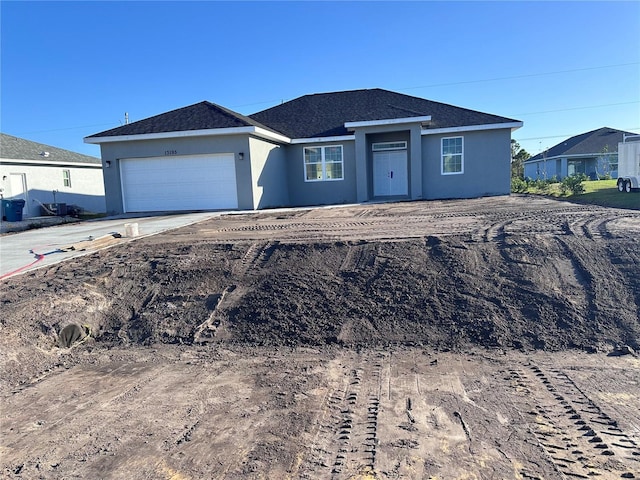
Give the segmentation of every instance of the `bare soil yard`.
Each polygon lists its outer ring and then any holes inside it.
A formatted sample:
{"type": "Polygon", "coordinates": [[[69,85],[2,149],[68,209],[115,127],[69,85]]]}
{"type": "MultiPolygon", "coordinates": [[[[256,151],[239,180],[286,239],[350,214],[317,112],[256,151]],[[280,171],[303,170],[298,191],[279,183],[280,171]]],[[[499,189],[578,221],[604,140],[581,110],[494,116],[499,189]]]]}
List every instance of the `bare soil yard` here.
{"type": "Polygon", "coordinates": [[[2,402],[0,469],[5,478],[203,479],[287,478],[368,479],[489,479],[640,478],[640,359],[632,352],[640,349],[640,212],[581,205],[541,198],[518,195],[470,200],[412,202],[227,215],[159,235],[138,239],[9,279],[0,284],[0,398],[2,402]],[[55,347],[58,332],[70,323],[91,325],[92,337],[68,350],[55,347]]]}

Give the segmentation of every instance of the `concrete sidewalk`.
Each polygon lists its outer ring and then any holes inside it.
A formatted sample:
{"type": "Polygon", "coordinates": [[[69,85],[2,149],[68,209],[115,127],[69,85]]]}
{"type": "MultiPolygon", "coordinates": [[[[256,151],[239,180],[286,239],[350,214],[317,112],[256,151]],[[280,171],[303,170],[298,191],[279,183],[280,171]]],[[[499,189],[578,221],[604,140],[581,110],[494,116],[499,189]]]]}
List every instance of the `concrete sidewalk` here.
{"type": "Polygon", "coordinates": [[[129,216],[109,217],[102,219],[59,225],[0,236],[0,278],[6,278],[38,268],[51,265],[67,259],[84,255],[96,251],[96,249],[61,251],[60,249],[71,245],[117,233],[125,237],[125,223],[137,223],[139,236],[129,239],[124,237],[122,241],[129,241],[192,224],[213,217],[222,215],[229,212],[198,212],[200,213],[177,214],[140,217],[129,216]]]}

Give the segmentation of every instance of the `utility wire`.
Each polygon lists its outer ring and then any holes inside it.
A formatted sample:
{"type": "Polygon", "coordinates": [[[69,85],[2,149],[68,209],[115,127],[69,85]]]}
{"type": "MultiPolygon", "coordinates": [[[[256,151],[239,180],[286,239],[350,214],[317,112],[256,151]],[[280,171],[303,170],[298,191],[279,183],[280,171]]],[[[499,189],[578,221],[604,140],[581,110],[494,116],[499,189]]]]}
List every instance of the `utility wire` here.
{"type": "Polygon", "coordinates": [[[627,105],[636,103],[640,103],[640,99],[635,101],[632,101],[616,103],[603,104],[599,105],[583,106],[552,110],[524,113],[518,113],[510,114],[510,116],[524,116],[541,114],[552,113],[567,111],[587,109],[595,108],[599,108],[613,106],[627,105]]]}
{"type": "Polygon", "coordinates": [[[561,70],[556,71],[517,75],[484,79],[480,79],[465,81],[452,82],[436,84],[401,88],[400,90],[406,90],[427,88],[449,86],[476,83],[487,82],[505,80],[536,77],[543,76],[586,71],[619,67],[636,65],[640,64],[640,62],[627,63],[601,66],[578,68],[577,69],[561,70]]]}
{"type": "MultiPolygon", "coordinates": [[[[487,79],[479,79],[464,81],[451,82],[427,85],[399,88],[395,89],[399,91],[448,86],[477,83],[505,80],[535,77],[561,74],[613,68],[628,66],[639,65],[640,62],[631,62],[618,64],[579,68],[573,69],[517,75],[491,78],[487,79]]],[[[230,108],[238,108],[255,105],[280,102],[284,102],[286,100],[274,100],[270,101],[263,101],[246,104],[230,106],[230,108]]]]}
{"type": "MultiPolygon", "coordinates": [[[[561,74],[620,67],[636,65],[640,65],[640,62],[626,63],[564,70],[527,74],[471,80],[410,87],[396,89],[400,91],[438,87],[477,83],[524,78],[561,74]]],[[[608,106],[615,106],[636,103],[640,103],[639,101],[634,101],[630,102],[612,103],[611,104],[588,106],[583,106],[547,111],[511,114],[511,116],[521,116],[541,114],[575,110],[593,108],[598,108],[608,106]]],[[[55,129],[19,133],[19,135],[23,135],[76,129],[112,125],[118,126],[114,122],[88,125],[55,129]]],[[[282,99],[281,100],[263,101],[239,105],[235,105],[228,107],[232,109],[262,104],[271,104],[279,102],[283,103],[286,100],[282,99]]]]}
{"type": "MultiPolygon", "coordinates": [[[[599,108],[614,106],[628,105],[636,103],[640,103],[640,101],[631,101],[627,102],[623,102],[606,104],[581,106],[544,111],[519,113],[508,114],[508,116],[513,117],[534,115],[560,112],[586,109],[599,108]]],[[[17,133],[18,135],[22,135],[51,132],[84,128],[103,126],[107,125],[112,126],[110,125],[119,126],[114,122],[108,123],[88,125],[73,127],[69,127],[56,129],[17,133]]],[[[238,108],[236,106],[231,108],[238,108]]],[[[552,136],[547,138],[553,138],[552,136]]]]}
{"type": "MultiPolygon", "coordinates": [[[[550,136],[535,137],[523,138],[517,140],[514,138],[517,142],[526,141],[540,140],[556,138],[571,138],[578,135],[584,134],[586,132],[579,132],[581,133],[566,134],[562,134],[550,136]]],[[[619,129],[629,132],[640,130],[640,125],[635,127],[627,127],[619,129]]]]}
{"type": "Polygon", "coordinates": [[[105,123],[89,125],[71,127],[67,127],[47,130],[41,130],[37,131],[25,132],[18,133],[18,135],[24,135],[41,133],[45,133],[59,131],[72,130],[84,128],[96,127],[108,125],[115,125],[115,121],[110,123],[105,123]]]}

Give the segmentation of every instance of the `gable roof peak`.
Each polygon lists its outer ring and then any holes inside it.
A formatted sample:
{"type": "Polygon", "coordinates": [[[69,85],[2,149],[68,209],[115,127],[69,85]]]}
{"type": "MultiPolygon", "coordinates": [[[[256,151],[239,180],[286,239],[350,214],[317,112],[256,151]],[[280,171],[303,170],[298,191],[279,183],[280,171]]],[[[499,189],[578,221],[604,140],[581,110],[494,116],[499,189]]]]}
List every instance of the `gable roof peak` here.
{"type": "Polygon", "coordinates": [[[552,158],[573,155],[595,155],[603,153],[606,149],[609,153],[613,153],[617,152],[619,142],[622,142],[625,135],[633,135],[633,133],[608,127],[601,127],[596,129],[570,137],[547,149],[530,158],[527,162],[536,161],[545,158],[552,158]]]}
{"type": "Polygon", "coordinates": [[[270,131],[274,130],[248,117],[206,100],[197,103],[159,114],[86,137],[90,139],[94,138],[152,134],[228,128],[253,127],[259,127],[270,131]]]}

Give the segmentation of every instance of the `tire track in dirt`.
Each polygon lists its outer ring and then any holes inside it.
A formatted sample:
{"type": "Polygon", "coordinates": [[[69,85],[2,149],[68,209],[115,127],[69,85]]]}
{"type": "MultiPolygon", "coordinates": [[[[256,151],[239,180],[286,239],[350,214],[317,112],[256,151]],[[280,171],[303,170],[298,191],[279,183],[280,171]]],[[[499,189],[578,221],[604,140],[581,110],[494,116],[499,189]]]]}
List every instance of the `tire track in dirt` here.
{"type": "Polygon", "coordinates": [[[433,208],[423,210],[428,204],[413,208],[398,217],[390,216],[383,210],[351,208],[351,221],[335,221],[340,212],[322,210],[310,211],[303,216],[304,221],[284,221],[280,223],[269,220],[281,220],[280,216],[272,217],[267,214],[256,217],[256,221],[265,221],[265,223],[233,224],[243,220],[239,218],[218,220],[218,228],[203,228],[199,233],[224,234],[246,234],[254,232],[256,238],[271,234],[287,241],[329,241],[339,239],[361,239],[365,237],[380,240],[389,240],[428,235],[434,233],[441,235],[453,235],[470,233],[475,241],[493,239],[496,234],[576,234],[590,238],[609,238],[611,235],[606,224],[627,217],[635,217],[627,212],[596,207],[575,205],[552,208],[533,209],[522,212],[497,207],[493,210],[439,212],[433,208]],[[352,232],[358,232],[359,237],[352,236],[352,232]]]}
{"type": "MultiPolygon", "coordinates": [[[[35,422],[39,435],[46,435],[50,438],[49,445],[39,458],[24,463],[41,466],[54,471],[62,462],[81,461],[93,455],[114,455],[118,452],[120,443],[109,436],[104,435],[102,429],[102,417],[109,417],[111,422],[126,423],[132,419],[132,415],[128,407],[137,403],[144,389],[162,374],[163,368],[155,368],[150,371],[146,365],[134,366],[122,364],[108,370],[105,375],[90,380],[90,385],[83,382],[72,370],[65,373],[75,378],[75,382],[71,382],[63,395],[67,398],[63,403],[65,407],[59,413],[55,422],[44,423],[39,420],[35,422]],[[77,392],[92,385],[97,392],[87,398],[77,392]],[[107,400],[103,399],[105,392],[100,390],[97,385],[109,385],[111,391],[107,400]],[[132,383],[127,379],[136,379],[132,383]],[[61,452],[74,452],[65,454],[61,452]]],[[[42,407],[35,403],[33,418],[48,416],[45,412],[49,409],[59,410],[57,405],[42,407]]],[[[10,449],[22,450],[21,442],[30,443],[28,436],[23,436],[10,449]]],[[[24,425],[13,425],[10,429],[29,431],[24,425]]]]}
{"type": "Polygon", "coordinates": [[[634,441],[617,427],[617,422],[603,412],[565,373],[558,369],[545,370],[532,362],[520,368],[510,369],[511,378],[516,382],[512,386],[517,406],[523,413],[523,418],[529,418],[529,427],[545,454],[551,461],[561,478],[635,478],[627,476],[638,471],[639,464],[637,457],[640,453],[634,441]],[[614,443],[603,439],[610,432],[619,437],[619,441],[614,443]]]}
{"type": "Polygon", "coordinates": [[[240,278],[248,274],[254,269],[267,263],[273,253],[279,242],[277,241],[270,241],[266,242],[255,242],[250,245],[243,256],[240,261],[234,264],[232,270],[232,274],[236,277],[240,278]]]}
{"type": "Polygon", "coordinates": [[[370,474],[374,472],[376,456],[378,422],[383,364],[383,355],[379,354],[372,358],[367,355],[360,356],[356,362],[350,364],[349,372],[345,374],[342,387],[331,394],[328,398],[328,408],[332,413],[331,417],[332,423],[326,433],[329,437],[327,447],[328,454],[324,463],[330,466],[331,470],[330,478],[334,480],[349,479],[356,475],[370,474]]]}
{"type": "MultiPolygon", "coordinates": [[[[570,370],[571,374],[565,373],[581,392],[591,392],[591,396],[599,405],[604,404],[603,410],[605,410],[619,423],[618,427],[624,430],[630,441],[626,442],[640,448],[640,398],[605,390],[601,387],[607,384],[607,375],[603,377],[601,372],[573,366],[570,370]],[[618,401],[609,401],[616,398],[618,401]]],[[[616,372],[620,380],[617,386],[624,389],[626,385],[638,385],[639,373],[637,368],[622,369],[618,368],[616,372]]],[[[605,431],[601,433],[615,437],[621,437],[619,433],[605,431]]],[[[640,454],[635,454],[636,460],[640,463],[640,454]]],[[[613,370],[609,367],[607,374],[613,370]]]]}
{"type": "MultiPolygon", "coordinates": [[[[589,443],[597,443],[596,448],[603,449],[605,445],[611,453],[606,450],[601,454],[614,455],[625,460],[629,460],[630,466],[634,462],[640,462],[640,444],[620,428],[619,422],[603,410],[601,406],[587,394],[584,390],[580,388],[566,372],[553,367],[549,372],[549,376],[560,391],[570,395],[575,391],[579,392],[580,397],[579,401],[586,402],[580,405],[588,405],[586,412],[590,415],[585,424],[575,423],[585,426],[591,426],[593,431],[596,435],[591,435],[591,430],[584,434],[593,437],[589,443]],[[610,444],[605,443],[607,438],[611,440],[610,444]]],[[[592,392],[596,392],[598,388],[594,388],[592,392]]],[[[640,467],[640,463],[636,466],[640,467]]]]}
{"type": "MultiPolygon", "coordinates": [[[[629,285],[632,280],[626,278],[616,269],[611,269],[610,265],[604,264],[600,259],[609,257],[603,249],[604,244],[600,241],[585,242],[584,240],[579,242],[569,237],[557,237],[556,240],[563,250],[565,257],[570,260],[574,267],[576,278],[582,283],[587,302],[585,314],[586,319],[590,321],[597,321],[603,309],[610,308],[609,305],[634,305],[633,290],[629,285]]],[[[623,319],[632,321],[630,312],[623,319]]]]}
{"type": "Polygon", "coordinates": [[[232,284],[225,288],[219,296],[207,319],[196,327],[193,334],[193,342],[197,344],[204,344],[216,340],[220,340],[221,332],[224,336],[228,311],[235,305],[239,303],[249,287],[243,285],[245,277],[254,277],[257,269],[268,263],[279,242],[274,242],[254,242],[250,244],[245,253],[232,267],[231,272],[238,284],[232,284]]]}

